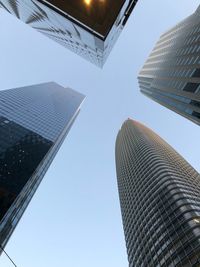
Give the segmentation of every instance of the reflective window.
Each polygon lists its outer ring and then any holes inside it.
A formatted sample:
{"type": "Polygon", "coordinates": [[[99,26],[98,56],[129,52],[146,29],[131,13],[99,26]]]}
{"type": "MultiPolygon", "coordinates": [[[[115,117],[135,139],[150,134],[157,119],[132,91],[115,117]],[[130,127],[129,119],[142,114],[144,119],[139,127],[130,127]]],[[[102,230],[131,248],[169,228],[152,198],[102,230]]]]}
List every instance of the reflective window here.
{"type": "Polygon", "coordinates": [[[191,82],[187,83],[183,90],[189,92],[194,93],[197,89],[199,85],[198,83],[189,83],[191,82]]]}
{"type": "Polygon", "coordinates": [[[33,132],[1,116],[0,119],[0,220],[2,219],[12,204],[34,172],[49,150],[52,144],[52,142],[33,132]]]}
{"type": "Polygon", "coordinates": [[[193,111],[192,114],[193,116],[199,119],[200,119],[200,113],[199,112],[193,111]]]}
{"type": "Polygon", "coordinates": [[[193,77],[200,78],[200,69],[196,69],[192,76],[193,77]]]}
{"type": "Polygon", "coordinates": [[[99,33],[105,36],[107,34],[114,23],[122,7],[126,0],[114,0],[116,1],[110,0],[69,0],[65,1],[61,0],[50,0],[46,2],[48,2],[51,4],[67,13],[77,20],[99,33]]]}

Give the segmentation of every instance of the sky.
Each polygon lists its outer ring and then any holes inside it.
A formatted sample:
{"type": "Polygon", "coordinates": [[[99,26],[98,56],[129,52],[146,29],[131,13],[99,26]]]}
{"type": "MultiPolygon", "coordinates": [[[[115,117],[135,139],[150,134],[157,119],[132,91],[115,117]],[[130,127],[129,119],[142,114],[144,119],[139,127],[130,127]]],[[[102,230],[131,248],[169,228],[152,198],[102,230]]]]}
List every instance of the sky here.
{"type": "MultiPolygon", "coordinates": [[[[137,80],[138,73],[159,37],[162,33],[178,22],[194,12],[200,0],[150,0],[139,0],[137,5],[111,53],[103,69],[99,68],[32,29],[4,11],[0,11],[0,52],[0,90],[13,88],[45,82],[54,81],[65,87],[70,87],[86,95],[86,99],[80,113],[37,191],[6,247],[6,251],[14,260],[18,267],[124,267],[128,266],[117,187],[115,164],[115,141],[117,133],[123,121],[129,118],[136,119],[152,129],[163,138],[183,156],[196,170],[200,171],[199,149],[200,145],[200,128],[195,124],[149,99],[140,93],[137,80]]],[[[13,266],[3,254],[0,258],[0,266],[5,267],[13,266]]]]}

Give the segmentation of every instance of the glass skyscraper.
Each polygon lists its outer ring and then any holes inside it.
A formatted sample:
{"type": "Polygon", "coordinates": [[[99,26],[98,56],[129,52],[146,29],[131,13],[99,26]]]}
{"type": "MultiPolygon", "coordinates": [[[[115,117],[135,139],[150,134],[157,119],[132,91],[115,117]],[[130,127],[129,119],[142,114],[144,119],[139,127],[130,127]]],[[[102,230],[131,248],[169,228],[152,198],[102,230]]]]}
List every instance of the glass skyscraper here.
{"type": "Polygon", "coordinates": [[[151,130],[140,123],[129,119],[122,126],[118,134],[116,142],[116,165],[120,202],[129,263],[129,267],[153,267],[157,266],[162,267],[195,267],[200,266],[200,174],[188,163],[171,147],[167,143],[151,130]]]}
{"type": "Polygon", "coordinates": [[[139,83],[142,93],[159,103],[183,116],[200,125],[200,42],[200,8],[199,6],[195,13],[185,19],[168,31],[162,35],[143,67],[139,74],[139,83]]]}
{"type": "Polygon", "coordinates": [[[41,181],[79,112],[81,104],[84,98],[83,95],[68,88],[64,88],[55,83],[51,82],[32,86],[0,91],[0,246],[4,248],[9,238],[38,187],[41,181]]]}
{"type": "Polygon", "coordinates": [[[127,21],[137,1],[138,0],[69,0],[65,1],[61,0],[0,0],[0,6],[35,29],[90,61],[99,66],[102,67],[106,60],[114,44],[127,21]]]}

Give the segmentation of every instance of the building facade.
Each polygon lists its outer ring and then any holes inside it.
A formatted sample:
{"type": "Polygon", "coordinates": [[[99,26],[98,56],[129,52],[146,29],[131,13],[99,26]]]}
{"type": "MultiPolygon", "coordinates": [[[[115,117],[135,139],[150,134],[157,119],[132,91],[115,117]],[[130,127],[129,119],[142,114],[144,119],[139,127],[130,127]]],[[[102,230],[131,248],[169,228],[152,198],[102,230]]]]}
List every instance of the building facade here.
{"type": "Polygon", "coordinates": [[[137,1],[138,0],[75,0],[68,0],[63,3],[63,0],[0,0],[0,6],[35,29],[90,61],[99,66],[102,67],[106,60],[114,44],[127,21],[137,1]]]}
{"type": "Polygon", "coordinates": [[[141,92],[155,101],[200,125],[200,8],[199,6],[195,13],[188,17],[171,29],[162,35],[140,72],[138,79],[141,92]]]}
{"type": "Polygon", "coordinates": [[[33,196],[46,172],[79,112],[84,96],[68,88],[64,88],[52,82],[32,86],[0,91],[0,246],[4,248],[8,240],[33,196]]]}
{"type": "Polygon", "coordinates": [[[129,267],[147,267],[151,266],[168,267],[194,267],[200,266],[200,176],[179,154],[154,132],[138,122],[128,119],[122,126],[118,134],[116,142],[116,165],[120,202],[129,263],[129,267]]]}

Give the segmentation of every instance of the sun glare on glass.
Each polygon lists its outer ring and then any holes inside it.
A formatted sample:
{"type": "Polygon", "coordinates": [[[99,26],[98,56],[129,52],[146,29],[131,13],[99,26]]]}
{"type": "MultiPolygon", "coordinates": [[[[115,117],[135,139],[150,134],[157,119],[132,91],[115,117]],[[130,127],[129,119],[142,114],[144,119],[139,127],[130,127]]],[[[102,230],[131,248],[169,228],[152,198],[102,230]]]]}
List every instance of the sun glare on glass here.
{"type": "Polygon", "coordinates": [[[84,0],[85,4],[89,6],[91,4],[92,0],[84,0]]]}

